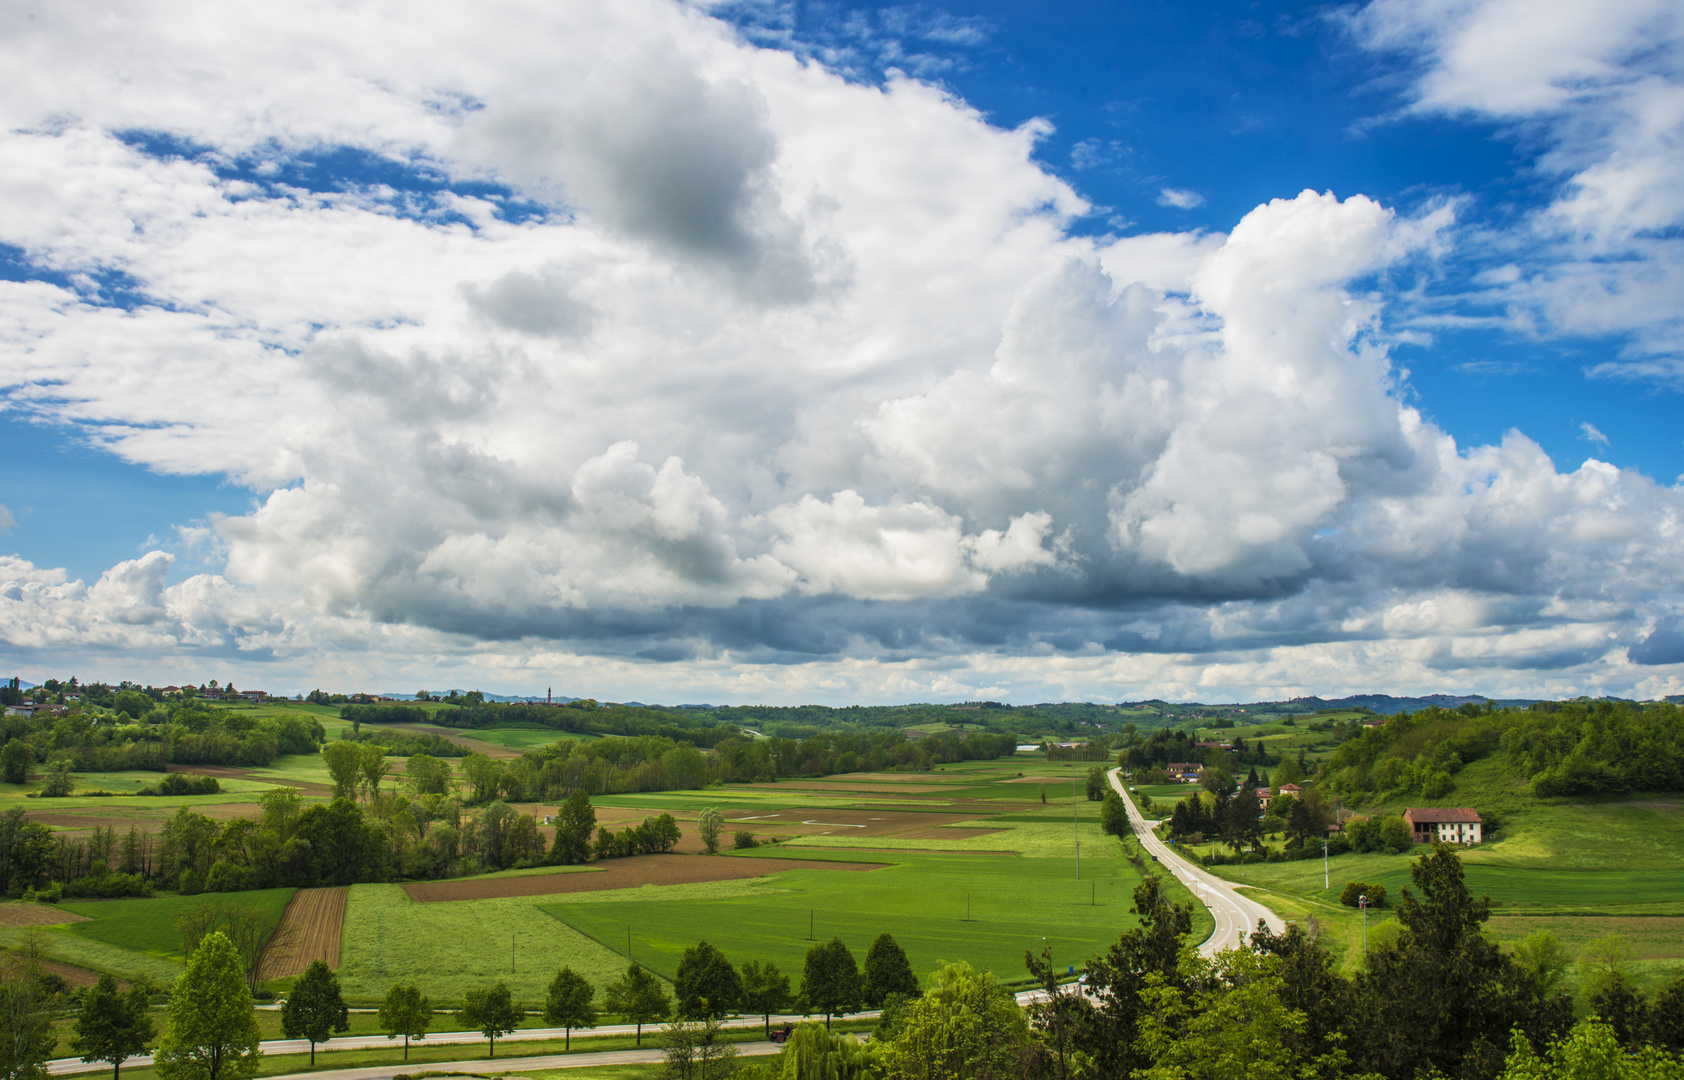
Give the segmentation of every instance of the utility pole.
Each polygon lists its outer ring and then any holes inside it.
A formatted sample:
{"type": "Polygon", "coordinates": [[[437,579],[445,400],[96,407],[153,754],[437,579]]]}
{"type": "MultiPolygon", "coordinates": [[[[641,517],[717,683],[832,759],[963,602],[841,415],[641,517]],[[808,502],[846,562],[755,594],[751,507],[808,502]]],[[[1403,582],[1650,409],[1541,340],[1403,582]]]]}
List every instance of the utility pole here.
{"type": "Polygon", "coordinates": [[[1076,779],[1073,771],[1072,776],[1073,833],[1075,841],[1076,880],[1080,881],[1080,851],[1079,828],[1079,805],[1076,800],[1076,779]]]}
{"type": "Polygon", "coordinates": [[[1330,882],[1328,866],[1328,842],[1324,835],[1323,841],[1324,853],[1324,890],[1330,888],[1330,882]]]}

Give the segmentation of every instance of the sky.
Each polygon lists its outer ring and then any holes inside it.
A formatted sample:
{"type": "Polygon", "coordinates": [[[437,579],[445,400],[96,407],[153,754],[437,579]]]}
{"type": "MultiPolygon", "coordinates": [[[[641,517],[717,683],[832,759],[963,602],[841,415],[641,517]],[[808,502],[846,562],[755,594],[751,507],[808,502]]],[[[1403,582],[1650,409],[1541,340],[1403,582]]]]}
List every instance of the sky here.
{"type": "Polygon", "coordinates": [[[858,5],[763,2],[135,4],[0,3],[0,473],[0,668],[23,677],[232,683],[278,692],[467,688],[680,703],[1262,699],[1361,692],[1660,698],[1684,687],[1684,13],[1666,0],[1381,0],[1343,5],[1224,3],[858,5]]]}

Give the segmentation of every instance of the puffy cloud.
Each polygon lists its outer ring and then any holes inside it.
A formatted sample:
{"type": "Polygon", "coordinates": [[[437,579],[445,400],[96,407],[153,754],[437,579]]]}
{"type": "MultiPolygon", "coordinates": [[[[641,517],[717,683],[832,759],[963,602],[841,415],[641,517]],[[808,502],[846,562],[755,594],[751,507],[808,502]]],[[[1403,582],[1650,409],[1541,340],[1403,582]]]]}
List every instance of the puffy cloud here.
{"type": "Polygon", "coordinates": [[[222,568],[172,585],[164,551],[115,567],[90,586],[15,558],[0,561],[0,638],[35,663],[100,649],[168,668],[213,660],[276,678],[546,684],[560,671],[600,696],[749,698],[1246,694],[1346,688],[1666,687],[1679,594],[1681,492],[1595,461],[1563,474],[1519,431],[1494,446],[1460,447],[1407,404],[1389,360],[1383,302],[1369,286],[1393,266],[1445,243],[1448,209],[1405,218],[1367,198],[1310,192],[1257,207],[1228,232],[1083,239],[1067,228],[1087,204],[1032,159],[1043,123],[1003,131],[945,92],[903,77],[863,86],[779,51],[753,48],[694,8],[654,1],[554,6],[224,8],[208,20],[158,0],[101,20],[57,10],[0,50],[19,77],[0,87],[0,241],[21,248],[37,280],[0,283],[0,379],[10,406],[79,427],[95,445],[154,470],[219,474],[254,491],[254,510],[212,523],[222,568]]]}
{"type": "Polygon", "coordinates": [[[1159,205],[1181,209],[1193,209],[1203,204],[1205,199],[1194,191],[1166,187],[1161,190],[1157,200],[1159,205]]]}
{"type": "Polygon", "coordinates": [[[1531,235],[1504,238],[1509,245],[1530,248],[1527,271],[1494,292],[1493,299],[1535,314],[1543,326],[1568,334],[1629,334],[1633,344],[1626,359],[1602,366],[1601,373],[1680,381],[1684,323],[1670,299],[1684,292],[1684,245],[1677,233],[1684,220],[1684,192],[1675,180],[1684,166],[1684,15],[1668,0],[1624,0],[1593,6],[1566,0],[1374,0],[1349,17],[1357,38],[1371,49],[1401,53],[1417,64],[1411,111],[1480,116],[1524,127],[1541,138],[1540,171],[1560,183],[1555,196],[1530,222],[1531,235]]]}

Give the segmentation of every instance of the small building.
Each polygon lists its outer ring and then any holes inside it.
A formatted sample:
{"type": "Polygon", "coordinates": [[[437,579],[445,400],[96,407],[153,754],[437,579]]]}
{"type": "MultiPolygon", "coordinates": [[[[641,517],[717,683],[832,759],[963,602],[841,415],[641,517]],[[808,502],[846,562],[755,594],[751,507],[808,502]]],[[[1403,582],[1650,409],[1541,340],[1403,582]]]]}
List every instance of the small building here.
{"type": "Polygon", "coordinates": [[[1168,773],[1183,782],[1197,782],[1203,771],[1202,763],[1170,763],[1165,767],[1168,773]]]}
{"type": "Polygon", "coordinates": [[[1287,783],[1278,786],[1277,791],[1279,795],[1290,795],[1296,798],[1302,795],[1302,787],[1292,783],[1287,783]]]}
{"type": "Polygon", "coordinates": [[[1482,842],[1482,820],[1473,808],[1406,808],[1403,814],[1404,820],[1410,824],[1415,842],[1422,843],[1435,841],[1458,844],[1477,844],[1482,842]]]}
{"type": "Polygon", "coordinates": [[[1261,809],[1266,812],[1273,797],[1269,788],[1261,787],[1254,790],[1259,801],[1261,809]]]}
{"type": "Polygon", "coordinates": [[[238,691],[240,697],[253,702],[264,702],[269,696],[266,692],[259,690],[238,691]]]}

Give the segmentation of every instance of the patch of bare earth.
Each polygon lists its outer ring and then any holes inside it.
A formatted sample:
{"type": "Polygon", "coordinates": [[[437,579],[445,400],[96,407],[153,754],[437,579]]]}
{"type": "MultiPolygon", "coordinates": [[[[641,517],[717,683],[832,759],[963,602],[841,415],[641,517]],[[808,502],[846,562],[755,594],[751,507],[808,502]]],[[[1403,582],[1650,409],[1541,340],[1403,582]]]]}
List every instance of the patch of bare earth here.
{"type": "Polygon", "coordinates": [[[339,968],[341,937],[349,889],[338,888],[299,889],[288,902],[276,931],[259,961],[259,979],[268,979],[300,975],[317,959],[325,961],[330,968],[339,968]]]}
{"type": "Polygon", "coordinates": [[[0,927],[11,929],[29,926],[59,925],[89,920],[85,917],[49,905],[21,902],[0,903],[0,927]]]}
{"type": "Polygon", "coordinates": [[[664,885],[744,879],[799,869],[862,871],[881,869],[886,864],[784,859],[753,859],[677,854],[657,854],[609,860],[594,865],[594,872],[576,872],[501,878],[406,884],[401,887],[416,902],[441,902],[544,895],[632,888],[644,885],[664,885]]]}
{"type": "Polygon", "coordinates": [[[250,769],[229,766],[169,764],[165,767],[168,771],[210,776],[219,778],[249,780],[259,783],[300,788],[306,796],[332,798],[333,790],[330,785],[282,778],[259,774],[250,769]]]}
{"type": "Polygon", "coordinates": [[[800,835],[834,835],[930,838],[925,832],[941,829],[932,836],[960,838],[941,826],[975,820],[986,815],[974,812],[949,813],[868,809],[792,808],[768,813],[727,818],[727,830],[734,830],[739,827],[786,826],[798,827],[800,835]]]}

